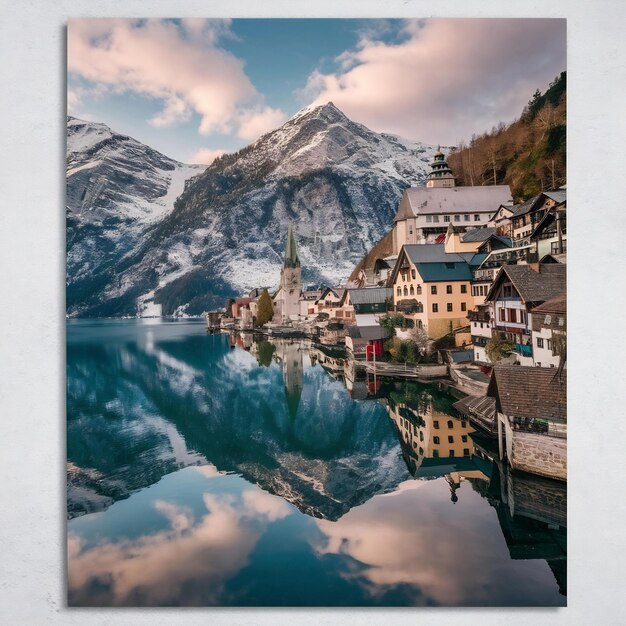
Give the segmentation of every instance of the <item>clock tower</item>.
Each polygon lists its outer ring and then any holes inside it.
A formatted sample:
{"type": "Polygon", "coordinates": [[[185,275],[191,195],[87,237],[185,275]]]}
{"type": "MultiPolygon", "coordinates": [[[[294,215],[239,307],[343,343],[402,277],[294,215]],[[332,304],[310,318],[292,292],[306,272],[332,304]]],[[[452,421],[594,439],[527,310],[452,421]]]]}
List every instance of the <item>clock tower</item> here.
{"type": "Polygon", "coordinates": [[[301,268],[300,261],[298,257],[296,243],[292,224],[290,223],[288,229],[287,240],[283,267],[281,271],[281,277],[280,286],[282,293],[283,308],[282,309],[282,318],[285,322],[290,316],[299,314],[299,302],[301,294],[301,268]]]}

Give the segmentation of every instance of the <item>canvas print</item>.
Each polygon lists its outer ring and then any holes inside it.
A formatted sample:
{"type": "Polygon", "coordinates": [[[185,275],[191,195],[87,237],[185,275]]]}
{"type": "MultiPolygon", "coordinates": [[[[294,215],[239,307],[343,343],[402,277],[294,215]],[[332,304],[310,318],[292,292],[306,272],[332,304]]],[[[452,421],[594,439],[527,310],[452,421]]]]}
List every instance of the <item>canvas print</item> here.
{"type": "Polygon", "coordinates": [[[566,22],[560,19],[75,19],[67,27],[67,590],[69,606],[538,606],[565,606],[567,593],[566,22]]]}

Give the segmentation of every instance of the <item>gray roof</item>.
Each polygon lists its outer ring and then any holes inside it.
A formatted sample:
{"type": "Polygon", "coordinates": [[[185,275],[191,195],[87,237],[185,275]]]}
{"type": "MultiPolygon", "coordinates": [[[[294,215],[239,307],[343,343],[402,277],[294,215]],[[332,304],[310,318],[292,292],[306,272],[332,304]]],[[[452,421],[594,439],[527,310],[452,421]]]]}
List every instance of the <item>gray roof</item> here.
{"type": "Polygon", "coordinates": [[[479,228],[471,230],[465,233],[461,239],[462,242],[480,242],[484,241],[488,239],[496,234],[496,227],[486,227],[484,228],[479,228]]]}
{"type": "Polygon", "coordinates": [[[478,213],[485,212],[493,213],[502,204],[506,204],[512,201],[511,191],[508,185],[494,185],[492,186],[453,187],[450,188],[426,187],[409,188],[405,191],[401,201],[395,221],[422,214],[456,214],[472,212],[478,213]]]}
{"type": "Polygon", "coordinates": [[[486,299],[491,300],[497,286],[501,281],[503,276],[507,275],[524,302],[544,302],[566,291],[566,280],[567,266],[563,264],[539,264],[539,271],[535,271],[530,265],[503,265],[488,294],[486,299]]]}
{"type": "Polygon", "coordinates": [[[349,336],[354,339],[374,340],[387,338],[391,335],[390,330],[380,325],[370,326],[358,326],[354,325],[348,327],[347,330],[349,336]]]}
{"type": "Polygon", "coordinates": [[[371,288],[349,289],[350,300],[352,304],[369,304],[384,303],[387,298],[393,297],[393,292],[392,288],[380,287],[373,287],[371,288]]]}
{"type": "Polygon", "coordinates": [[[544,195],[558,203],[566,202],[566,189],[559,189],[554,191],[549,191],[543,192],[543,196],[544,195]]]}

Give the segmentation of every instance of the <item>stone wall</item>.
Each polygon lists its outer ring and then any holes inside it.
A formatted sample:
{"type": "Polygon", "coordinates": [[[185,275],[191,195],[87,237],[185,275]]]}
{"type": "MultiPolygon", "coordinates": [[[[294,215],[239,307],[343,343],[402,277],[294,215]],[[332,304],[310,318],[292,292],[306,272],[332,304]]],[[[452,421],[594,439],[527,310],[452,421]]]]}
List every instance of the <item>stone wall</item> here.
{"type": "Polygon", "coordinates": [[[567,480],[567,443],[566,439],[552,437],[507,429],[507,437],[511,434],[511,446],[509,454],[509,462],[513,468],[535,474],[561,480],[567,480]]]}

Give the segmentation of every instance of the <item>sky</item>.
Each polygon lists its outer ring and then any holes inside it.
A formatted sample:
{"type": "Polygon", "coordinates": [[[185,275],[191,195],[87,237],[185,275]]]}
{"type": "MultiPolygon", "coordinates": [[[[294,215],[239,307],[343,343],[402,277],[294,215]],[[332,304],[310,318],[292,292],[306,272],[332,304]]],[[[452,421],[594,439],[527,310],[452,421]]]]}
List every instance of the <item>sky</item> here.
{"type": "Polygon", "coordinates": [[[559,19],[453,19],[393,20],[371,19],[237,19],[233,20],[76,18],[68,21],[68,115],[106,124],[117,132],[129,135],[181,162],[209,164],[217,155],[238,150],[279,126],[305,106],[333,101],[348,117],[378,132],[387,132],[430,144],[455,145],[502,122],[514,121],[537,88],[543,91],[566,66],[566,21],[559,19]]]}

